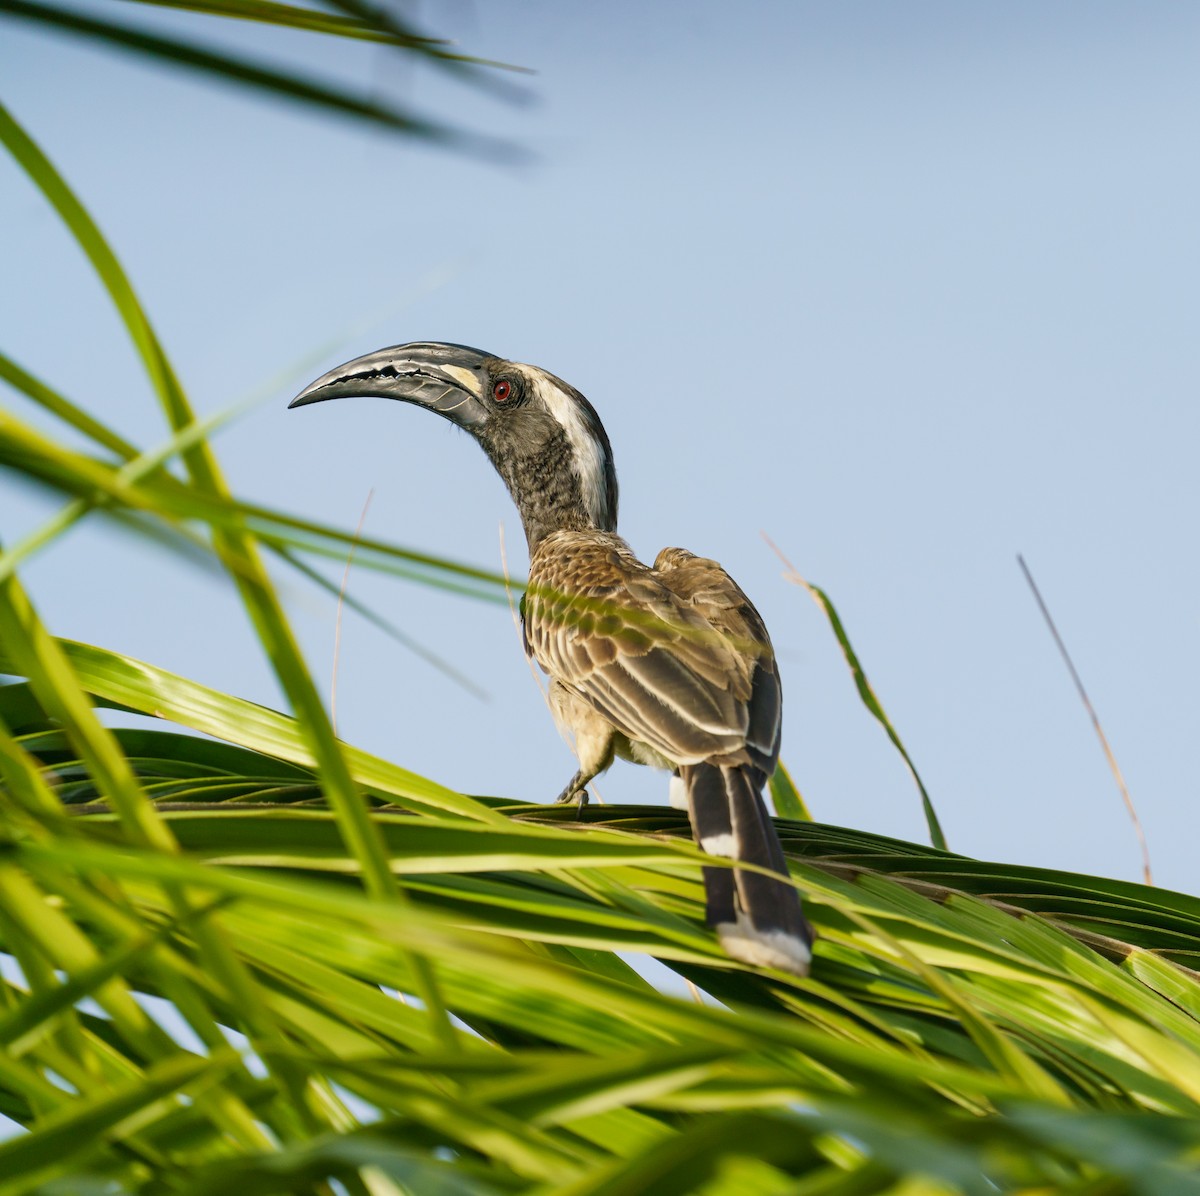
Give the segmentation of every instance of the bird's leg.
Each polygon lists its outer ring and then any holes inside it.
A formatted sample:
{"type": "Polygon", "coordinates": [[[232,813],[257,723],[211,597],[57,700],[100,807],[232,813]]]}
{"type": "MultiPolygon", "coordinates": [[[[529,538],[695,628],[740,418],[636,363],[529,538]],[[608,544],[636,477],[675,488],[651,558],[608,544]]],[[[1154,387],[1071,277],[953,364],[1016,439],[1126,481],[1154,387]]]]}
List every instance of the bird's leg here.
{"type": "Polygon", "coordinates": [[[589,800],[586,786],[612,764],[614,753],[615,733],[611,725],[586,702],[561,682],[552,679],[547,700],[557,725],[572,744],[580,766],[556,800],[559,803],[578,803],[580,815],[589,800]]]}
{"type": "Polygon", "coordinates": [[[578,804],[580,815],[589,802],[589,797],[586,787],[596,774],[580,768],[573,776],[566,786],[554,801],[560,804],[578,804]]]}

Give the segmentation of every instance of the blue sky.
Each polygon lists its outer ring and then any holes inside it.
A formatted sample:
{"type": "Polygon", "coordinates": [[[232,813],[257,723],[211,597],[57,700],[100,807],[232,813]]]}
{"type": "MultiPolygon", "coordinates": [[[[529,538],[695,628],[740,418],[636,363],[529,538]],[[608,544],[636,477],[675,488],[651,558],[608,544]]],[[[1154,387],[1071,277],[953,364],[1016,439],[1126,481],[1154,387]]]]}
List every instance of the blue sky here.
{"type": "MultiPolygon", "coordinates": [[[[425,338],[460,341],[552,369],[591,398],[612,437],[622,489],[622,531],[644,558],[673,543],[722,560],[760,607],[776,643],[785,684],[784,757],[819,819],[917,840],[925,836],[918,801],[902,763],[860,704],[826,623],[760,539],[763,530],[836,601],[866,669],[923,774],[954,848],[979,857],[1138,878],[1139,853],[1102,754],[1014,560],[1025,553],[1087,683],[1144,819],[1159,883],[1194,891],[1200,589],[1196,547],[1200,266],[1200,161],[1195,152],[1200,11],[1190,4],[607,4],[460,1],[411,9],[424,26],[473,52],[535,68],[526,104],[508,104],[372,49],[104,4],[104,10],[294,62],[527,148],[526,165],[501,165],[410,144],[5,22],[0,43],[1,95],[85,199],[122,257],[201,411],[265,389],[271,399],[221,435],[217,449],[243,495],[352,527],[373,487],[368,532],[494,569],[502,520],[513,572],[525,569],[519,520],[483,457],[463,434],[405,407],[363,400],[286,413],[290,395],[331,364],[385,344],[425,338]]],[[[483,704],[351,616],[344,629],[337,698],[343,736],[462,790],[550,800],[574,770],[526,667],[509,612],[357,572],[354,591],[477,678],[491,696],[483,704]]],[[[213,577],[159,560],[100,525],[81,527],[23,574],[50,626],[272,705],[281,699],[232,593],[213,577]]],[[[41,200],[7,160],[0,162],[3,349],[145,446],[165,436],[162,419],[88,267],[41,200]]],[[[287,599],[317,674],[329,685],[334,605],[286,578],[287,599]]],[[[10,543],[54,508],[0,476],[0,535],[10,543]]],[[[620,764],[598,786],[606,801],[666,799],[662,776],[620,764]]]]}

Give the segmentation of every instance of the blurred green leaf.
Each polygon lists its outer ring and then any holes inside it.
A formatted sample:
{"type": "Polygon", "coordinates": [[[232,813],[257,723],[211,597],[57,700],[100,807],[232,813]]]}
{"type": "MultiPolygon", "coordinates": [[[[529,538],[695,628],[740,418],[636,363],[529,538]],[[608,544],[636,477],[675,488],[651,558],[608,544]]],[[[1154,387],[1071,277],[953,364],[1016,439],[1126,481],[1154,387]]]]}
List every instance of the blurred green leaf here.
{"type": "Polygon", "coordinates": [[[827,617],[849,667],[862,702],[884,729],[903,759],[919,791],[932,845],[940,849],[946,849],[946,840],[932,802],[917,770],[898,734],[879,701],[851,644],[840,617],[828,596],[822,589],[806,581],[793,571],[789,576],[807,589],[827,617]]]}
{"type": "MultiPolygon", "coordinates": [[[[555,1196],[1023,1193],[1160,1196],[1196,1192],[1200,1134],[1200,899],[1124,882],[978,861],[947,852],[921,779],[933,848],[814,822],[784,767],[771,779],[781,840],[819,936],[813,974],[803,980],[731,962],[705,927],[701,859],[679,810],[615,805],[576,811],[462,794],[336,740],[261,560],[264,547],[330,589],[310,558],[343,559],[353,543],[362,565],[500,601],[505,579],[236,499],[226,487],[210,442],[218,419],[198,422],[130,282],[90,215],[36,144],[0,109],[0,137],[84,250],[129,332],[167,421],[167,438],[146,452],[12,360],[0,357],[0,378],[95,446],[95,457],[7,413],[0,421],[0,463],[70,499],[54,520],[2,558],[0,594],[0,706],[0,1108],[23,1132],[0,1145],[0,1195],[85,1196],[347,1191],[354,1196],[555,1196]],[[41,621],[17,573],[27,559],[93,510],[122,519],[151,546],[201,559],[230,578],[296,716],[267,709],[107,649],[57,639],[41,621]],[[134,714],[173,722],[177,728],[116,726],[134,714]]],[[[0,0],[0,13],[329,107],[321,87],[170,37],[32,0],[0,0]]],[[[379,38],[482,81],[488,74],[363,0],[338,0],[334,13],[264,0],[162,0],[161,5],[321,35],[379,38]]],[[[816,591],[865,701],[903,754],[829,600],[816,591]]]]}
{"type": "Polygon", "coordinates": [[[800,793],[783,763],[779,761],[769,783],[771,795],[777,812],[780,817],[798,821],[812,821],[811,815],[800,793]]]}
{"type": "MultiPolygon", "coordinates": [[[[112,47],[231,82],[254,91],[330,113],[351,117],[404,135],[473,153],[511,160],[519,154],[515,146],[432,121],[310,77],[299,71],[282,71],[225,50],[210,49],[195,42],[169,37],[141,28],[88,15],[77,10],[29,0],[0,0],[0,16],[36,24],[53,31],[90,39],[112,47]]],[[[384,29],[378,31],[384,39],[437,58],[450,58],[424,39],[411,39],[384,29]]]]}

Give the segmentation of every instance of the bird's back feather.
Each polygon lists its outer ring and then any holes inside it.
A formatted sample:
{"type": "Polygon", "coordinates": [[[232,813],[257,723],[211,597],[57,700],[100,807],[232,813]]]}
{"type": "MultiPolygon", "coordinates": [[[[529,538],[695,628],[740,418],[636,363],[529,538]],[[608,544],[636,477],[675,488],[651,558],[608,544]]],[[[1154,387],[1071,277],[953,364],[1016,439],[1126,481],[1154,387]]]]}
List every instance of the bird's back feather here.
{"type": "Polygon", "coordinates": [[[645,742],[674,765],[717,760],[733,764],[748,763],[769,775],[778,755],[780,691],[769,640],[753,605],[718,565],[677,549],[664,550],[653,570],[641,563],[615,533],[564,530],[544,539],[531,560],[530,587],[523,604],[525,640],[529,652],[547,673],[579,694],[630,740],[645,742]]]}

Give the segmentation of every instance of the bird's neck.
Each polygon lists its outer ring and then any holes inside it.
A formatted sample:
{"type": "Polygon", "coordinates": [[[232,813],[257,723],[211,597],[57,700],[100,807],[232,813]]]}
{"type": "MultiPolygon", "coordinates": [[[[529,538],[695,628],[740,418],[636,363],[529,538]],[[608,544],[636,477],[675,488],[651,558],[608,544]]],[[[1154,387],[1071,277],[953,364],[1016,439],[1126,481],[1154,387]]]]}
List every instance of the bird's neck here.
{"type": "Polygon", "coordinates": [[[608,519],[585,500],[580,480],[568,456],[550,449],[537,457],[498,463],[498,469],[508,488],[520,515],[531,554],[547,536],[557,531],[615,530],[615,518],[608,519]]]}
{"type": "Polygon", "coordinates": [[[570,435],[557,424],[547,425],[546,434],[538,439],[484,447],[507,486],[521,516],[531,554],[546,536],[561,530],[598,530],[612,533],[616,530],[617,486],[607,438],[587,439],[570,435]]]}

